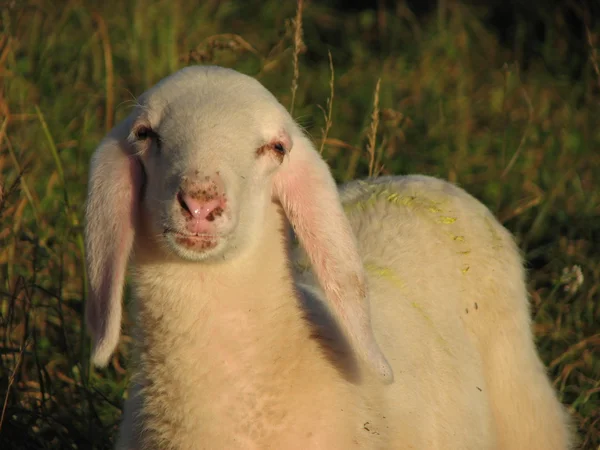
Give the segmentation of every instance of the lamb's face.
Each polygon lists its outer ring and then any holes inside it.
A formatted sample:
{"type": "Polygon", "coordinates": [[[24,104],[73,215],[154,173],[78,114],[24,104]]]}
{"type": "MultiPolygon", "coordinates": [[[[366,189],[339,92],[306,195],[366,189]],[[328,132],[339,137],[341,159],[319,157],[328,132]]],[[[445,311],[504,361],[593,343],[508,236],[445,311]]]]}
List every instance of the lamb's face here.
{"type": "MultiPolygon", "coordinates": [[[[264,223],[270,202],[277,200],[309,257],[326,299],[357,353],[388,381],[393,379],[391,368],[379,349],[371,328],[363,267],[349,222],[340,203],[337,188],[327,165],[281,104],[257,81],[234,71],[216,67],[196,66],[181,70],[165,79],[143,95],[136,110],[111,130],[98,146],[91,161],[85,224],[86,265],[89,284],[87,315],[89,328],[94,339],[94,362],[105,366],[117,346],[120,332],[122,288],[136,233],[140,236],[139,249],[147,248],[155,257],[152,261],[160,266],[168,255],[191,261],[222,261],[254,245],[263,237],[267,241],[278,238],[267,233],[264,223]],[[158,255],[146,239],[161,245],[169,253],[158,255]]],[[[203,288],[190,280],[192,288],[203,288]]]]}
{"type": "Polygon", "coordinates": [[[271,199],[273,176],[293,146],[289,131],[294,127],[288,114],[267,90],[254,80],[236,73],[224,71],[222,78],[207,80],[201,70],[184,70],[175,77],[168,78],[140,99],[139,113],[134,122],[129,138],[139,154],[146,176],[142,210],[151,232],[151,238],[170,251],[187,260],[202,260],[229,257],[254,242],[260,233],[266,209],[271,199]]]}

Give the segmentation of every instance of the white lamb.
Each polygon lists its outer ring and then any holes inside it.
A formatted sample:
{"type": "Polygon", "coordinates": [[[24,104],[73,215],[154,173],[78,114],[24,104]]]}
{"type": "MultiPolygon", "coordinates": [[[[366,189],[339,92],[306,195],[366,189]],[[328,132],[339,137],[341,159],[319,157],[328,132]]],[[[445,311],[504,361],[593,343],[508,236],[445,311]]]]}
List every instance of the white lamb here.
{"type": "Polygon", "coordinates": [[[122,292],[128,259],[132,254],[135,301],[137,371],[126,402],[118,449],[328,449],[469,449],[546,450],[570,448],[572,440],[568,419],[551,386],[534,346],[521,258],[511,236],[478,201],[450,183],[423,176],[394,177],[351,183],[338,192],[327,166],[281,104],[257,80],[228,69],[195,66],[174,73],[144,94],[133,112],[106,137],[95,152],[91,166],[86,222],[87,268],[91,287],[86,312],[94,343],[94,363],[106,366],[119,340],[122,292]]]}

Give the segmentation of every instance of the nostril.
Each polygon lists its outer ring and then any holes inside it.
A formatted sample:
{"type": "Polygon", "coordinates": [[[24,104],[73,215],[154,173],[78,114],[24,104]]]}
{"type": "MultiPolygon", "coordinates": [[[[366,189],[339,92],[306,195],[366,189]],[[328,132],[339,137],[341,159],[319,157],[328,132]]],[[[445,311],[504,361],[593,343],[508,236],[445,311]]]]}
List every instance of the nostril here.
{"type": "Polygon", "coordinates": [[[180,190],[177,194],[177,200],[183,210],[188,214],[185,215],[193,216],[192,212],[187,204],[184,199],[184,195],[180,190]]]}

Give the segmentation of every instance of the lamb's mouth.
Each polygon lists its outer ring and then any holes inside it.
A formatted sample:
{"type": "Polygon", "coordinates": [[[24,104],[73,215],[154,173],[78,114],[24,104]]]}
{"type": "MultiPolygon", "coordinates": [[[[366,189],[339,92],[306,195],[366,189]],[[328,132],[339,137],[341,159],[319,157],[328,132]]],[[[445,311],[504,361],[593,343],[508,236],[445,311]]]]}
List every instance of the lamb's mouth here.
{"type": "Polygon", "coordinates": [[[176,244],[193,251],[206,251],[215,248],[220,241],[225,237],[223,234],[211,233],[184,233],[170,229],[165,229],[163,233],[166,236],[170,237],[176,244]]]}

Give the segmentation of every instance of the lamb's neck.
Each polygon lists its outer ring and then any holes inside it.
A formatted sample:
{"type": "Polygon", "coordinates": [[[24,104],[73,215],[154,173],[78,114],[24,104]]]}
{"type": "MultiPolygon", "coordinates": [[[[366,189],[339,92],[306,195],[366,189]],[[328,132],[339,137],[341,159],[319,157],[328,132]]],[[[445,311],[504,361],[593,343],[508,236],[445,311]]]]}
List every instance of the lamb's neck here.
{"type": "MultiPolygon", "coordinates": [[[[171,345],[179,344],[179,339],[194,345],[196,354],[200,351],[209,353],[216,352],[223,356],[225,351],[249,356],[250,349],[266,346],[272,351],[273,342],[262,342],[264,335],[278,334],[282,340],[295,328],[290,329],[290,321],[300,321],[301,315],[295,300],[292,282],[289,275],[280,269],[285,266],[285,261],[279,261],[266,253],[254,266],[246,271],[231,270],[212,275],[203,273],[202,268],[165,268],[159,273],[148,272],[147,276],[155,279],[137,287],[137,316],[140,328],[144,331],[149,353],[157,349],[148,340],[172,341],[171,345]],[[270,333],[265,333],[265,329],[269,329],[270,333]]],[[[210,362],[215,359],[207,355],[210,362]]]]}
{"type": "Polygon", "coordinates": [[[288,267],[287,244],[281,233],[281,222],[276,221],[263,229],[266,237],[245,264],[225,265],[216,270],[198,265],[165,264],[158,266],[140,264],[137,269],[138,341],[140,353],[139,383],[143,386],[143,400],[135,403],[129,417],[137,417],[135,428],[144,431],[142,439],[145,448],[196,449],[199,442],[211,442],[212,448],[299,448],[333,448],[331,439],[348,449],[354,439],[344,415],[352,406],[338,400],[344,397],[345,384],[339,382],[339,373],[323,356],[320,347],[311,337],[311,331],[296,300],[295,288],[288,267]],[[340,432],[340,436],[326,436],[316,431],[323,423],[340,432]]]}
{"type": "Polygon", "coordinates": [[[150,364],[172,372],[168,382],[175,382],[173,372],[183,372],[181,364],[188,364],[191,371],[198,375],[209,393],[209,384],[234,383],[242,372],[246,378],[252,371],[257,379],[273,375],[273,366],[287,361],[282,367],[292,370],[297,363],[298,353],[291,362],[290,347],[299,350],[307,346],[309,331],[298,305],[288,263],[287,244],[283,234],[283,218],[273,213],[262,230],[264,237],[252,251],[230,264],[222,263],[217,266],[176,262],[156,264],[136,262],[136,303],[142,373],[151,370],[150,364]]]}

